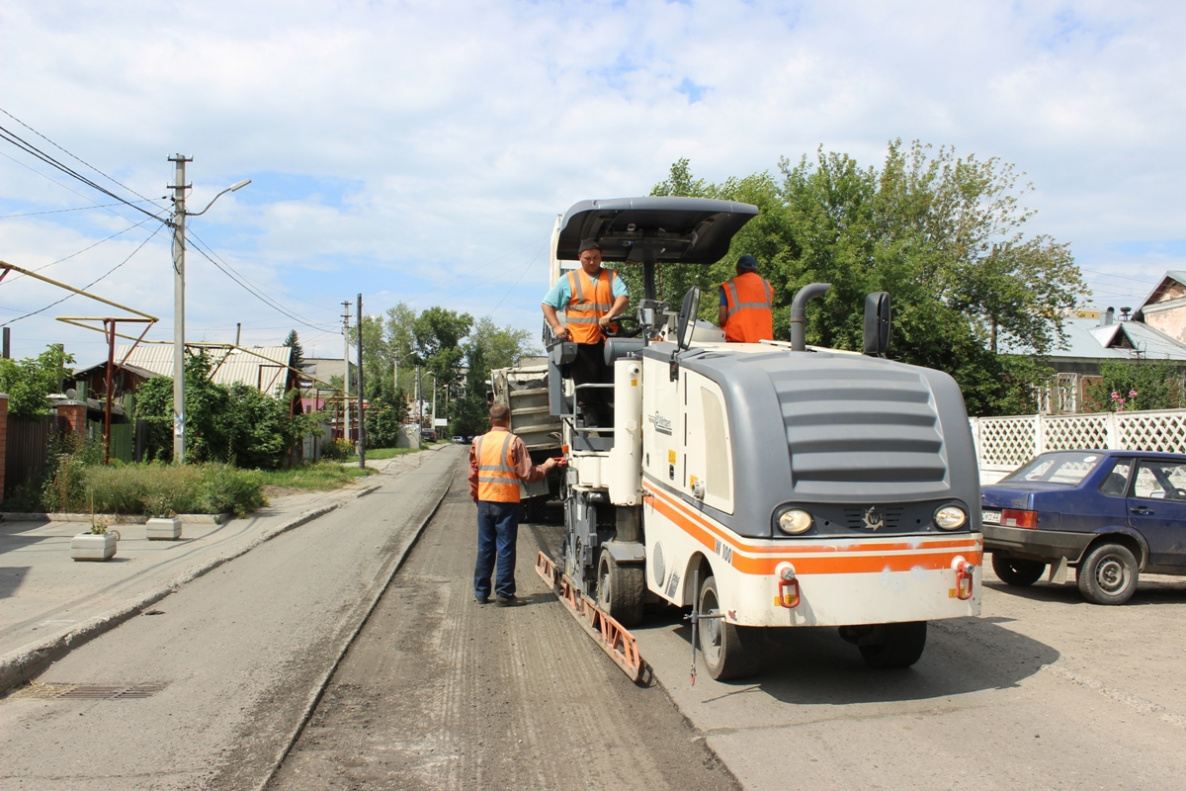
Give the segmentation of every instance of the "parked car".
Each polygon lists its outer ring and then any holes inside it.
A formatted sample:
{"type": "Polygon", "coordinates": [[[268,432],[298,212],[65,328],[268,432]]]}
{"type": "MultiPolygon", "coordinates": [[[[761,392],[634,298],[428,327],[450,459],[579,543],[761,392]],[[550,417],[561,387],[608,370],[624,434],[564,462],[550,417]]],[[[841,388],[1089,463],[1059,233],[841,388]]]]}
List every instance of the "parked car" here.
{"type": "Polygon", "coordinates": [[[1107,450],[1069,450],[1043,453],[996,484],[982,486],[982,514],[985,550],[992,552],[992,566],[999,579],[1012,586],[1028,586],[1040,580],[1049,564],[1054,564],[1051,578],[1064,579],[1067,566],[1075,568],[1079,590],[1087,600],[1100,604],[1122,604],[1134,594],[1140,572],[1186,576],[1186,454],[1107,450]]]}
{"type": "Polygon", "coordinates": [[[451,436],[451,442],[455,444],[464,444],[464,438],[461,436],[451,436]]]}
{"type": "Polygon", "coordinates": [[[422,432],[422,439],[427,442],[437,442],[437,435],[435,430],[427,429],[422,432]]]}

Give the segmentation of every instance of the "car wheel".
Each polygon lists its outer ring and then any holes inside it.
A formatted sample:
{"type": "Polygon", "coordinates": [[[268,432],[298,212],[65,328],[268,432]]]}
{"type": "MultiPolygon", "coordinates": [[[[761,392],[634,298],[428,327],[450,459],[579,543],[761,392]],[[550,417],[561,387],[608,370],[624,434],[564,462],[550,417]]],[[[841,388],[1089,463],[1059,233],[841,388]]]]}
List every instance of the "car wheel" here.
{"type": "Polygon", "coordinates": [[[998,578],[1009,585],[1019,587],[1027,587],[1038,581],[1046,571],[1046,564],[1038,561],[1018,559],[994,553],[992,557],[992,567],[998,578]]]}
{"type": "Polygon", "coordinates": [[[1081,594],[1089,601],[1104,605],[1118,605],[1128,601],[1136,590],[1138,578],[1138,563],[1132,552],[1126,547],[1117,543],[1103,543],[1093,548],[1078,567],[1077,580],[1081,594]]]}

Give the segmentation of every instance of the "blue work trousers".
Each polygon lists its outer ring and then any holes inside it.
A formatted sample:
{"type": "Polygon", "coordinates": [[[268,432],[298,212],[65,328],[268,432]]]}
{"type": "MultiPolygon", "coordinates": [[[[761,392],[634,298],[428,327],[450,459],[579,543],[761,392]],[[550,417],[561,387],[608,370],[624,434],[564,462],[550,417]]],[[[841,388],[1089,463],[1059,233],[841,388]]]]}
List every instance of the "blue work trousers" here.
{"type": "Polygon", "coordinates": [[[474,594],[477,599],[488,598],[491,592],[491,577],[497,561],[497,573],[493,590],[498,596],[511,597],[516,593],[515,577],[516,549],[520,504],[516,502],[478,501],[478,548],[474,579],[474,594]]]}

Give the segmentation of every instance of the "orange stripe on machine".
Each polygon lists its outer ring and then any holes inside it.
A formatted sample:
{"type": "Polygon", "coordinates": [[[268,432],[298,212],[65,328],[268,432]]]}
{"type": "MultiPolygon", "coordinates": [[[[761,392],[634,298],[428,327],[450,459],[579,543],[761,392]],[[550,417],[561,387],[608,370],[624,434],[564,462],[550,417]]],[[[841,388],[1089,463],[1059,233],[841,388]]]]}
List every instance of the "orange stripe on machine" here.
{"type": "Polygon", "coordinates": [[[774,575],[777,564],[791,559],[798,574],[841,574],[895,572],[950,569],[954,558],[959,555],[972,564],[980,565],[982,560],[982,540],[977,536],[915,538],[908,540],[857,540],[845,538],[808,542],[752,543],[713,524],[654,486],[644,482],[652,507],[701,545],[713,553],[721,542],[732,549],[731,565],[745,574],[774,575]]]}

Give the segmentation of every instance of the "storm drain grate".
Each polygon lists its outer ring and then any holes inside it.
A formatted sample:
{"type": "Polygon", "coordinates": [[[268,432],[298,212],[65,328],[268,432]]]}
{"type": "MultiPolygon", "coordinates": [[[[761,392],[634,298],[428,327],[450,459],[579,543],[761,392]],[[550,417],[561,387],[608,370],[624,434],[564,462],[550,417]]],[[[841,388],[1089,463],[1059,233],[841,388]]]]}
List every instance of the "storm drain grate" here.
{"type": "Polygon", "coordinates": [[[148,698],[165,688],[166,684],[106,685],[63,684],[41,684],[33,683],[11,695],[15,698],[66,699],[116,700],[148,698]]]}

